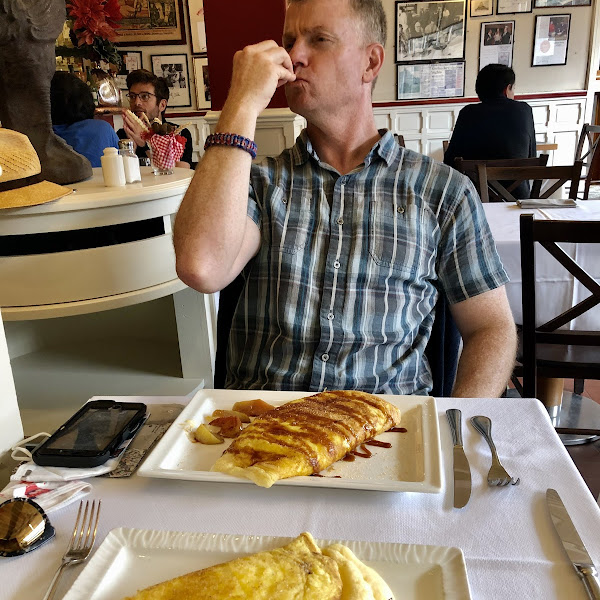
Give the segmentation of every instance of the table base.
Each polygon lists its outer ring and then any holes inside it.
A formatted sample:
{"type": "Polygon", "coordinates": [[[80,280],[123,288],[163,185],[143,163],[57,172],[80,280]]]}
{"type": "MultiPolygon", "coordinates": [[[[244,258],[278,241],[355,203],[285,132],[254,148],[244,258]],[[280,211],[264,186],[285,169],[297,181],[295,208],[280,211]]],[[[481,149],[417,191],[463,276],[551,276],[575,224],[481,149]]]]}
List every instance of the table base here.
{"type": "MultiPolygon", "coordinates": [[[[554,428],[595,429],[600,430],[600,405],[589,398],[565,391],[562,398],[562,405],[547,407],[554,428]]],[[[558,434],[564,445],[573,445],[587,443],[600,439],[600,435],[570,434],[558,434]]]]}

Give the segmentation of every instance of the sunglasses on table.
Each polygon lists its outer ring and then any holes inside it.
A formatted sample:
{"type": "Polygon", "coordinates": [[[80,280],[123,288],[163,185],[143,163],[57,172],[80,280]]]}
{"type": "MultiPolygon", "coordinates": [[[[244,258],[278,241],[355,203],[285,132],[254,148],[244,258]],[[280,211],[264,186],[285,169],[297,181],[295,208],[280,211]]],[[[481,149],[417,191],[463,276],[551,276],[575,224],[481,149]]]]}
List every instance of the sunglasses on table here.
{"type": "Polygon", "coordinates": [[[129,91],[126,95],[129,100],[134,101],[139,97],[139,99],[143,102],[147,102],[150,98],[151,97],[156,97],[156,94],[151,93],[147,92],[142,92],[138,94],[130,92],[129,91]]]}
{"type": "Polygon", "coordinates": [[[22,498],[7,500],[0,505],[0,557],[9,557],[22,555],[36,549],[55,535],[55,531],[43,509],[35,502],[30,499],[22,498]]]}

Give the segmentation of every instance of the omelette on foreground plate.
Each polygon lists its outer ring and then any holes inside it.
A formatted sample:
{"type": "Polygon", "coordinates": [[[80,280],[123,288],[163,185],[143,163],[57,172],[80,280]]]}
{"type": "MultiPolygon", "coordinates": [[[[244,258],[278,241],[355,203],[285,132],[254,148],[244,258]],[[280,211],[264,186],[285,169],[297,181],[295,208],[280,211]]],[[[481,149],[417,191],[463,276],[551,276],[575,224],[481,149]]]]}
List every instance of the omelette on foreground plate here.
{"type": "Polygon", "coordinates": [[[213,466],[211,470],[249,479],[263,487],[270,487],[278,480],[291,477],[312,475],[323,470],[359,446],[400,423],[401,413],[396,406],[377,396],[359,391],[327,391],[289,402],[263,414],[245,428],[213,466]]]}
{"type": "Polygon", "coordinates": [[[150,587],[124,600],[295,600],[301,598],[305,600],[395,600],[391,590],[377,572],[360,561],[349,548],[341,544],[334,544],[321,550],[315,542],[310,533],[303,533],[287,545],[273,550],[253,554],[182,576],[150,587]]]}

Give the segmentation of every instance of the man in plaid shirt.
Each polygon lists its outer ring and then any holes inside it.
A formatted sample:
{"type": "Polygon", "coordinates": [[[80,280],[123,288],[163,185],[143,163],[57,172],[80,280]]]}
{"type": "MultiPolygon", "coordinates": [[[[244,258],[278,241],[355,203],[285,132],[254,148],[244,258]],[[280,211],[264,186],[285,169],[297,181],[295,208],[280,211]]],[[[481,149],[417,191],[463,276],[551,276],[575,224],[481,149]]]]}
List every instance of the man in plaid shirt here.
{"type": "Polygon", "coordinates": [[[292,148],[252,166],[249,152],[226,144],[208,147],[177,215],[174,234],[178,275],[190,286],[207,294],[222,289],[242,272],[245,284],[233,321],[229,347],[227,387],[296,390],[354,389],[383,393],[429,393],[432,379],[424,352],[430,334],[439,290],[444,291],[464,342],[453,395],[467,397],[493,397],[503,392],[515,360],[516,330],[503,286],[507,282],[477,194],[468,179],[443,164],[398,146],[391,132],[375,128],[370,91],[383,63],[386,26],[381,0],[290,0],[286,16],[282,46],[267,40],[236,53],[231,88],[216,130],[253,138],[257,119],[279,85],[284,85],[290,108],[306,118],[308,125],[292,148]]]}

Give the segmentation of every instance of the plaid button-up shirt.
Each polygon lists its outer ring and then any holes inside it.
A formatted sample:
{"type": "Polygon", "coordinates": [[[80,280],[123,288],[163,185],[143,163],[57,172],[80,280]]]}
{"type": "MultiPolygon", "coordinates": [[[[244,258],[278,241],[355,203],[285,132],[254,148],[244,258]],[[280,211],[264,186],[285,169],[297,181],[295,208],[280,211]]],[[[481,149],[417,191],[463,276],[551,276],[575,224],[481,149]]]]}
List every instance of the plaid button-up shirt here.
{"type": "Polygon", "coordinates": [[[227,387],[290,390],[355,389],[376,393],[409,394],[430,392],[432,380],[424,350],[431,332],[438,289],[443,289],[450,303],[456,303],[503,285],[508,279],[499,259],[478,195],[468,178],[435,160],[398,146],[391,132],[384,132],[361,166],[344,176],[318,158],[304,130],[293,147],[252,167],[248,212],[261,231],[261,248],[244,270],[245,285],[233,319],[229,343],[227,387]]]}

